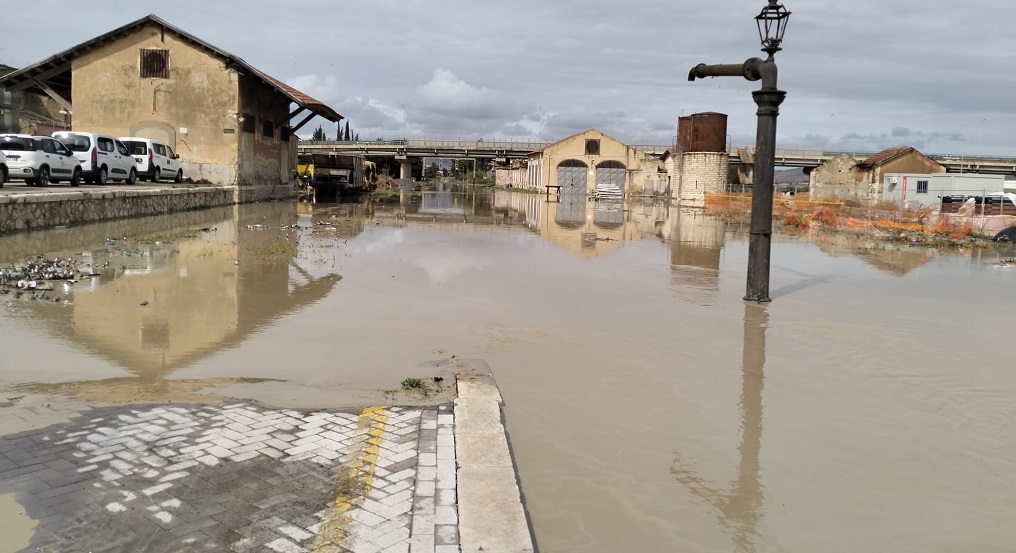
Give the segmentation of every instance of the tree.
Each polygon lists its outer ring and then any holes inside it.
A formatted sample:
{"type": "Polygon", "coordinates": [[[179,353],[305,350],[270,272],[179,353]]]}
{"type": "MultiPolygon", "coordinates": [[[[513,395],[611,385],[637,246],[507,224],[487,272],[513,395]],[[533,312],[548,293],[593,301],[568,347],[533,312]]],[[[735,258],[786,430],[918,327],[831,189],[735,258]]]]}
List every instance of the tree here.
{"type": "Polygon", "coordinates": [[[345,128],[344,140],[347,141],[351,141],[351,133],[350,128],[349,121],[347,120],[345,128]]]}
{"type": "Polygon", "coordinates": [[[314,132],[312,136],[312,140],[317,141],[323,141],[328,140],[323,129],[320,125],[314,132]]]}
{"type": "Polygon", "coordinates": [[[424,180],[433,180],[437,178],[439,174],[439,168],[436,162],[432,162],[431,164],[427,166],[424,172],[424,180]]]}

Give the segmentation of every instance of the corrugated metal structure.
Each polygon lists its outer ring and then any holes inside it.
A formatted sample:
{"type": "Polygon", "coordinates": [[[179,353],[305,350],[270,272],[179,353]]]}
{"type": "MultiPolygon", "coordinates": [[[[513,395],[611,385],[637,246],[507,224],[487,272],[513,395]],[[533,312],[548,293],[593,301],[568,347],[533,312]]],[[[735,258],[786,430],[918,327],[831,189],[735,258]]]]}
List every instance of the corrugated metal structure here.
{"type": "Polygon", "coordinates": [[[680,117],[678,127],[678,148],[684,152],[725,152],[727,148],[726,142],[727,130],[727,115],[715,112],[705,112],[686,116],[680,117]]]}

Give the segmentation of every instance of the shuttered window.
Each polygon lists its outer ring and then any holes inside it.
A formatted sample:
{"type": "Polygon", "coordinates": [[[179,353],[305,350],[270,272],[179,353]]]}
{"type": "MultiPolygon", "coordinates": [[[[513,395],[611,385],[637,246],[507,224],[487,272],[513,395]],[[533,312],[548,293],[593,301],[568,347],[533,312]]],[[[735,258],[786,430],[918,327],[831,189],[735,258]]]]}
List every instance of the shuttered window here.
{"type": "Polygon", "coordinates": [[[161,49],[141,49],[140,62],[140,78],[158,78],[169,79],[169,50],[161,49]]]}

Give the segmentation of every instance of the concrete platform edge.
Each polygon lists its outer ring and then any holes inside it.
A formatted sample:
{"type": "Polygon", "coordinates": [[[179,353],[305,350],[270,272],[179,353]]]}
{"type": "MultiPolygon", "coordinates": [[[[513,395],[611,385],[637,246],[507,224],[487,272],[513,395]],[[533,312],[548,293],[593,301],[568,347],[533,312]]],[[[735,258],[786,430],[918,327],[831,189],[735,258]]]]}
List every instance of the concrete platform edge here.
{"type": "Polygon", "coordinates": [[[460,543],[461,553],[530,553],[536,551],[530,520],[525,508],[521,486],[504,423],[503,400],[491,374],[470,376],[460,376],[457,381],[458,396],[455,402],[455,439],[456,447],[460,543]]]}

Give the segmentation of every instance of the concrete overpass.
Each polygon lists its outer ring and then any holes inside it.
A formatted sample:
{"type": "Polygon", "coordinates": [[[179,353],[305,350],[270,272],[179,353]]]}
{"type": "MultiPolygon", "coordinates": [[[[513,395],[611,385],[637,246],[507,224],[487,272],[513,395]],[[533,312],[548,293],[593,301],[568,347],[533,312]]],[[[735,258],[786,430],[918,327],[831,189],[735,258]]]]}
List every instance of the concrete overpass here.
{"type": "MultiPolygon", "coordinates": [[[[513,159],[524,159],[529,154],[541,149],[551,143],[547,141],[534,141],[478,138],[474,139],[450,139],[412,138],[412,139],[365,141],[299,141],[299,153],[319,153],[356,154],[372,157],[392,157],[402,162],[402,178],[409,178],[409,157],[484,159],[492,159],[503,162],[513,159]]],[[[1016,174],[1016,157],[972,156],[941,154],[925,154],[932,159],[946,167],[949,172],[966,172],[992,174],[1016,174]]],[[[835,157],[849,155],[861,161],[878,152],[857,151],[853,152],[777,148],[775,158],[776,166],[802,168],[808,171],[835,157]]],[[[754,163],[753,148],[730,147],[730,164],[741,165],[754,163]]],[[[632,144],[636,150],[662,156],[671,144],[632,144]]]]}

